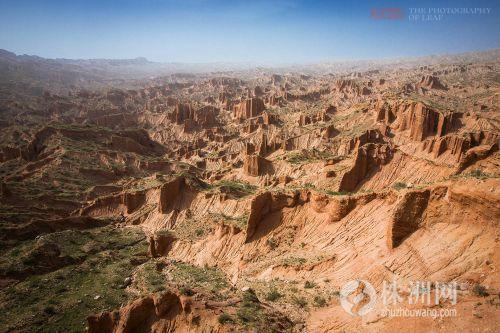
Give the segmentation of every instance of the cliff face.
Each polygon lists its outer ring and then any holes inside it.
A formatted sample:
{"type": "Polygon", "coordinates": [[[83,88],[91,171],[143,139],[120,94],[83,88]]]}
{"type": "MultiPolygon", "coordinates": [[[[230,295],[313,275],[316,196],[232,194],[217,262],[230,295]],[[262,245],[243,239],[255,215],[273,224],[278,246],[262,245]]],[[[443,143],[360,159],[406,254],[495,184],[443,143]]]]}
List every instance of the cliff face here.
{"type": "Polygon", "coordinates": [[[255,117],[261,114],[265,107],[264,102],[259,98],[251,98],[243,101],[233,107],[233,113],[235,118],[240,119],[247,119],[255,117]]]}
{"type": "Polygon", "coordinates": [[[392,157],[393,153],[390,146],[369,143],[360,147],[359,147],[355,155],[353,167],[344,173],[340,182],[339,191],[354,191],[357,187],[365,178],[369,173],[375,171],[388,162],[392,157]]]}

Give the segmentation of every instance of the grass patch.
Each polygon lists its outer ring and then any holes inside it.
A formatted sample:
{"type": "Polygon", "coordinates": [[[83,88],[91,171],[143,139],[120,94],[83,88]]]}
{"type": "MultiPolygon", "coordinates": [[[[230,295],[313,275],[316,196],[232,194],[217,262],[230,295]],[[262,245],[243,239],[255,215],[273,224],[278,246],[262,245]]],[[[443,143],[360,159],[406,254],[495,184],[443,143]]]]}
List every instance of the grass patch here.
{"type": "Polygon", "coordinates": [[[247,326],[257,326],[263,322],[263,314],[260,303],[255,293],[252,289],[246,290],[243,295],[243,300],[240,306],[237,311],[237,316],[238,320],[242,325],[247,326]]]}
{"type": "Polygon", "coordinates": [[[234,323],[235,321],[232,316],[226,313],[222,313],[218,318],[218,322],[223,325],[226,324],[230,323],[234,323]]]}
{"type": "Polygon", "coordinates": [[[306,307],[308,303],[305,297],[301,296],[293,295],[291,299],[293,304],[298,307],[300,308],[304,308],[306,307]]]}
{"type": "Polygon", "coordinates": [[[213,267],[200,267],[184,263],[175,263],[170,269],[169,274],[174,283],[183,287],[188,288],[194,291],[203,293],[214,299],[221,300],[227,299],[229,295],[229,284],[224,273],[218,269],[213,267]]]}
{"type": "Polygon", "coordinates": [[[211,213],[210,216],[214,221],[220,222],[227,225],[232,225],[236,227],[241,230],[245,230],[247,226],[248,220],[248,214],[245,214],[241,216],[236,217],[232,216],[230,216],[220,213],[211,213]]]}
{"type": "Polygon", "coordinates": [[[395,182],[392,186],[393,189],[398,190],[405,189],[407,188],[407,184],[403,182],[395,182]]]}
{"type": "Polygon", "coordinates": [[[309,289],[311,289],[317,286],[316,285],[315,283],[310,281],[306,281],[304,284],[304,288],[309,289]]]}
{"type": "Polygon", "coordinates": [[[489,174],[488,174],[484,172],[480,169],[473,169],[468,175],[468,176],[480,179],[484,179],[489,177],[489,174]]]}
{"type": "Polygon", "coordinates": [[[327,301],[324,297],[317,295],[314,298],[314,306],[319,307],[325,307],[327,305],[327,301]]]}
{"type": "Polygon", "coordinates": [[[219,192],[228,194],[236,198],[244,197],[256,193],[257,187],[248,183],[240,181],[230,180],[221,180],[210,186],[214,190],[218,190],[219,192]]]}
{"type": "MultiPolygon", "coordinates": [[[[95,230],[82,232],[66,232],[47,235],[42,237],[56,237],[58,245],[62,253],[73,250],[75,254],[86,253],[85,261],[78,265],[70,265],[46,274],[29,276],[22,282],[5,288],[0,291],[0,301],[4,315],[0,317],[0,326],[2,330],[11,331],[75,332],[84,330],[86,323],[86,317],[90,314],[116,308],[137,296],[128,294],[122,285],[125,278],[129,276],[135,267],[132,258],[141,258],[146,261],[147,244],[144,240],[144,235],[139,229],[112,229],[107,227],[95,230]]],[[[19,250],[11,250],[10,255],[15,257],[24,252],[32,241],[21,244],[19,250]]]]}
{"type": "Polygon", "coordinates": [[[321,151],[314,149],[306,150],[291,152],[286,155],[284,159],[291,164],[297,165],[302,164],[311,163],[325,160],[335,157],[332,153],[325,151],[321,151]]]}
{"type": "Polygon", "coordinates": [[[271,301],[272,302],[276,301],[282,297],[282,294],[277,291],[277,289],[273,288],[266,294],[265,298],[267,301],[271,301]]]}

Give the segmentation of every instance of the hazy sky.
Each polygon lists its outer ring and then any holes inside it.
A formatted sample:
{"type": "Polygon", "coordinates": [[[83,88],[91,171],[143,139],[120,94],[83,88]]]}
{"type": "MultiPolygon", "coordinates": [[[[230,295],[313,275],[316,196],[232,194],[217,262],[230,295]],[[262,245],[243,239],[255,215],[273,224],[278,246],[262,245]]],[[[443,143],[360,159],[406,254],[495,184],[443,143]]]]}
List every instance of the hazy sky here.
{"type": "Polygon", "coordinates": [[[63,0],[59,1],[27,0],[0,0],[0,47],[19,54],[32,54],[52,58],[132,58],[142,56],[154,61],[173,62],[209,62],[220,61],[243,62],[312,62],[316,61],[379,58],[449,53],[500,48],[500,6],[498,1],[359,1],[355,0],[345,1],[255,0],[250,1],[170,0],[63,0]],[[446,15],[437,21],[410,21],[410,8],[430,8],[490,8],[489,14],[462,14],[446,15]],[[397,8],[405,17],[397,20],[381,20],[370,17],[373,8],[379,16],[381,8],[397,8]]]}

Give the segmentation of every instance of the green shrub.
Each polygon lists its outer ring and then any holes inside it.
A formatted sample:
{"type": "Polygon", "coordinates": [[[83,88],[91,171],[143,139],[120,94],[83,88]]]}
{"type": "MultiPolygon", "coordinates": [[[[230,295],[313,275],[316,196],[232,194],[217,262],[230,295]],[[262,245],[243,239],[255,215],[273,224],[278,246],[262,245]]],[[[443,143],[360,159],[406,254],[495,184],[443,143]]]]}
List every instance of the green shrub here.
{"type": "Polygon", "coordinates": [[[273,288],[266,294],[265,299],[268,301],[274,302],[275,301],[282,297],[282,296],[277,290],[273,288]]]}
{"type": "Polygon", "coordinates": [[[193,290],[188,287],[182,286],[184,287],[179,288],[179,291],[181,295],[190,296],[192,296],[196,293],[193,290]]]}
{"type": "Polygon", "coordinates": [[[251,324],[257,322],[261,320],[262,314],[260,303],[255,293],[252,289],[248,289],[250,290],[245,291],[243,295],[243,301],[241,306],[237,312],[237,316],[240,322],[245,325],[251,324]]]}
{"type": "Polygon", "coordinates": [[[254,290],[253,289],[249,289],[243,293],[243,304],[258,303],[259,303],[258,297],[256,295],[254,290]]]}
{"type": "Polygon", "coordinates": [[[225,325],[223,324],[230,323],[234,323],[234,320],[231,315],[230,315],[226,313],[221,313],[223,314],[219,315],[218,320],[219,323],[225,325]]]}
{"type": "Polygon", "coordinates": [[[56,314],[56,310],[54,306],[49,306],[51,305],[47,306],[43,309],[43,311],[44,313],[51,316],[55,314],[56,314]]]}
{"type": "Polygon", "coordinates": [[[294,296],[296,295],[292,296],[292,303],[301,308],[305,308],[307,305],[307,301],[304,297],[300,296],[294,296]]]}
{"type": "Polygon", "coordinates": [[[395,182],[392,186],[393,189],[398,190],[399,190],[407,188],[407,184],[403,182],[395,182]]]}
{"type": "Polygon", "coordinates": [[[266,243],[271,249],[275,249],[278,245],[277,241],[275,239],[271,238],[270,238],[268,239],[267,239],[266,243]]]}
{"type": "Polygon", "coordinates": [[[479,178],[487,178],[488,176],[488,174],[479,169],[474,169],[476,170],[472,170],[469,175],[472,177],[479,178]]]}
{"type": "Polygon", "coordinates": [[[325,298],[321,296],[318,295],[314,297],[314,305],[317,307],[322,307],[326,306],[327,302],[325,298]]]}
{"type": "Polygon", "coordinates": [[[487,291],[486,287],[483,287],[485,286],[479,284],[475,284],[473,288],[473,293],[477,295],[482,297],[486,297],[490,295],[489,294],[487,291]]]}
{"type": "Polygon", "coordinates": [[[304,284],[304,288],[310,289],[315,287],[316,285],[315,283],[310,281],[306,281],[304,284]]]}

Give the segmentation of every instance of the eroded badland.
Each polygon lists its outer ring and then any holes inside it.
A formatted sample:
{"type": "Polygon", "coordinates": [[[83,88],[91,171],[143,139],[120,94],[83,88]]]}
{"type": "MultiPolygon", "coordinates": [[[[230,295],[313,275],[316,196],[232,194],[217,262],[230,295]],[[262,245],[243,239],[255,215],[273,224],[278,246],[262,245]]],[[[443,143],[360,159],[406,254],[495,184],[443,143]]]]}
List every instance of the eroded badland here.
{"type": "Polygon", "coordinates": [[[28,91],[25,86],[2,84],[0,132],[0,237],[2,252],[0,260],[0,332],[219,332],[242,331],[267,332],[399,332],[407,330],[423,332],[492,331],[499,329],[499,253],[500,189],[499,117],[500,61],[443,61],[430,65],[392,66],[356,71],[321,68],[317,71],[260,69],[218,73],[168,75],[132,88],[104,87],[93,89],[70,88],[63,94],[47,89],[41,94],[28,91]],[[339,291],[346,282],[359,278],[370,282],[380,295],[384,282],[398,279],[403,308],[457,309],[457,316],[442,318],[406,318],[381,315],[381,299],[366,316],[352,316],[340,306],[339,291]],[[457,305],[445,298],[431,304],[407,304],[410,281],[457,282],[457,305]]]}

